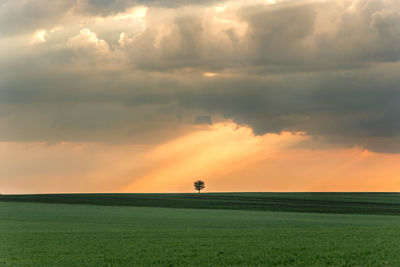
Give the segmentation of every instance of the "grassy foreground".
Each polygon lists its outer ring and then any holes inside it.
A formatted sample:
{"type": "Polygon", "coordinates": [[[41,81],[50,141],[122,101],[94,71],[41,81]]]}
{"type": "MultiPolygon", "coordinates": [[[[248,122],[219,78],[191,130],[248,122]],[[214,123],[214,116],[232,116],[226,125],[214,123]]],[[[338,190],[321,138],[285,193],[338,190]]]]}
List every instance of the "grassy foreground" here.
{"type": "Polygon", "coordinates": [[[54,194],[32,195],[0,195],[0,201],[36,202],[45,203],[83,204],[148,207],[189,208],[208,209],[228,209],[251,210],[308,212],[327,213],[370,214],[395,215],[400,215],[400,193],[205,193],[197,194],[192,194],[54,194]]]}
{"type": "Polygon", "coordinates": [[[0,266],[237,266],[358,266],[400,266],[400,216],[333,214],[229,210],[185,209],[142,207],[79,205],[7,202],[0,202],[0,266]]]}

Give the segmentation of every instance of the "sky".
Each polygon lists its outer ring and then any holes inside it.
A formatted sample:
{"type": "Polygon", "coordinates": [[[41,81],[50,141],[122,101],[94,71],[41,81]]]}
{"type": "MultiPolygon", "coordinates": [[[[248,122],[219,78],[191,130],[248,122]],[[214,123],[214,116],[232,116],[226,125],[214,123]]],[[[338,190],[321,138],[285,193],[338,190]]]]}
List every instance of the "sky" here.
{"type": "Polygon", "coordinates": [[[205,192],[266,191],[400,191],[400,2],[396,0],[207,0],[203,1],[185,0],[0,0],[0,193],[149,192],[194,192],[193,183],[197,178],[206,182],[205,192]]]}

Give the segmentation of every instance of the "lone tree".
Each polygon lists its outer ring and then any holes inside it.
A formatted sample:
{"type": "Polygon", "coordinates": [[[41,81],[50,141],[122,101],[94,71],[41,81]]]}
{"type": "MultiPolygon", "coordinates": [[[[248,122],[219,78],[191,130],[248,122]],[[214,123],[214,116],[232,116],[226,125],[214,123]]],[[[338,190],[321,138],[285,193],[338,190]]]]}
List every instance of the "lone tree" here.
{"type": "Polygon", "coordinates": [[[199,194],[201,190],[205,188],[205,184],[204,181],[199,180],[194,182],[194,187],[196,191],[197,189],[199,194]]]}

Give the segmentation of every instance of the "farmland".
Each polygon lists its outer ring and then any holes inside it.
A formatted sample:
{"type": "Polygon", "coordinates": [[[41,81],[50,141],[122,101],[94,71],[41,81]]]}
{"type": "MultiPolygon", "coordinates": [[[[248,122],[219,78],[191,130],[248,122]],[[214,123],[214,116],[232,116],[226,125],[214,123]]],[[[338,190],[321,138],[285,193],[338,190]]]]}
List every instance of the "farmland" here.
{"type": "Polygon", "coordinates": [[[283,211],[325,213],[366,214],[400,215],[400,193],[203,193],[201,194],[61,194],[15,195],[0,195],[0,201],[36,202],[43,203],[86,204],[100,205],[123,206],[152,207],[185,208],[208,209],[262,210],[265,211],[283,211]]]}
{"type": "MultiPolygon", "coordinates": [[[[363,214],[351,214],[349,207],[344,214],[333,208],[333,213],[275,211],[256,209],[251,204],[247,211],[243,204],[240,209],[212,209],[199,205],[201,208],[166,207],[169,202],[165,200],[162,207],[155,207],[155,196],[167,198],[178,198],[180,194],[150,195],[146,197],[153,199],[153,207],[129,205],[108,205],[68,204],[60,203],[64,196],[60,196],[59,201],[54,201],[58,195],[51,195],[54,204],[34,202],[26,196],[24,202],[19,201],[0,201],[0,266],[187,266],[230,266],[234,265],[257,266],[319,266],[324,265],[347,266],[400,266],[400,216],[386,215],[376,215],[378,203],[392,203],[391,210],[393,215],[398,211],[397,194],[363,194],[355,195],[313,194],[314,201],[342,201],[355,203],[352,210],[364,210],[363,214]]],[[[305,199],[304,194],[282,194],[278,196],[292,199],[305,199]]],[[[242,193],[235,196],[259,198],[263,193],[242,193]]],[[[218,198],[218,194],[191,195],[194,198],[211,196],[218,198]]],[[[299,210],[303,203],[298,201],[299,210]]],[[[184,194],[180,197],[187,197],[191,194],[184,194]]],[[[66,195],[72,200],[74,195],[66,195]]],[[[123,198],[124,195],[112,195],[123,198]]],[[[9,196],[0,196],[4,200],[9,196]]]]}

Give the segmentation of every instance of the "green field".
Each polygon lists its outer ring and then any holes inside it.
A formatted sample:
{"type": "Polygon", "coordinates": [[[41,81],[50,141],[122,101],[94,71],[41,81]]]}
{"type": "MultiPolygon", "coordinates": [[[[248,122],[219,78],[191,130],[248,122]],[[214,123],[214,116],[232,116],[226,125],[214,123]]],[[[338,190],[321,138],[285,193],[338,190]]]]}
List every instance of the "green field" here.
{"type": "Polygon", "coordinates": [[[251,210],[276,211],[283,211],[329,213],[364,214],[400,215],[400,193],[203,193],[201,194],[54,194],[32,195],[0,195],[0,201],[38,202],[43,203],[86,204],[121,206],[156,207],[181,208],[212,209],[228,209],[251,210]]]}
{"type": "MultiPolygon", "coordinates": [[[[242,210],[216,209],[173,208],[92,205],[80,204],[53,204],[28,202],[26,197],[24,202],[0,201],[0,266],[237,266],[400,266],[400,216],[363,214],[338,214],[317,213],[256,210],[245,210],[244,205],[240,206],[242,210]]],[[[375,204],[370,204],[372,208],[367,203],[395,203],[391,210],[398,210],[397,194],[359,195],[359,199],[353,195],[339,197],[334,194],[314,194],[315,201],[341,201],[358,203],[355,210],[359,210],[361,205],[373,214],[376,209],[375,204]]],[[[304,199],[304,195],[283,194],[279,197],[304,199]]],[[[237,194],[256,198],[266,194],[237,194]]],[[[179,195],[156,195],[174,199],[179,195]]],[[[193,198],[204,197],[206,194],[200,196],[193,194],[193,198]]],[[[153,200],[155,195],[146,195],[153,200]]],[[[249,203],[250,209],[255,208],[249,203]]]]}

